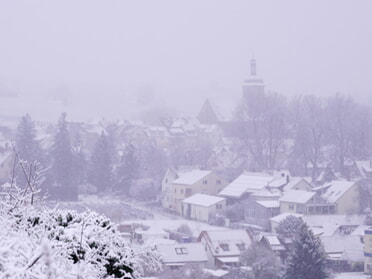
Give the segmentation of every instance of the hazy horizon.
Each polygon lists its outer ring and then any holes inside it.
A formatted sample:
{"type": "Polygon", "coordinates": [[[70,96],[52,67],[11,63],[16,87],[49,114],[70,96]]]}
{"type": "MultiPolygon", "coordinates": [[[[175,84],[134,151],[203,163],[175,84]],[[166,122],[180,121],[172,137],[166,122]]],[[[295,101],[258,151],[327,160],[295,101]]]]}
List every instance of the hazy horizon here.
{"type": "Polygon", "coordinates": [[[85,120],[106,117],[110,119],[129,118],[138,108],[164,106],[195,114],[207,96],[221,103],[232,102],[240,98],[243,80],[249,75],[250,59],[256,57],[258,73],[265,81],[266,89],[290,96],[297,94],[314,94],[324,96],[338,92],[355,97],[363,102],[370,103],[372,59],[372,20],[370,16],[372,5],[371,1],[314,1],[310,2],[276,1],[196,1],[178,2],[161,0],[144,2],[110,1],[105,3],[98,1],[65,1],[61,2],[25,1],[3,1],[0,5],[0,32],[2,39],[0,46],[0,100],[2,113],[24,114],[28,113],[42,119],[46,114],[53,122],[62,111],[66,111],[71,119],[85,120]],[[18,95],[20,99],[14,101],[13,94],[18,95]]]}

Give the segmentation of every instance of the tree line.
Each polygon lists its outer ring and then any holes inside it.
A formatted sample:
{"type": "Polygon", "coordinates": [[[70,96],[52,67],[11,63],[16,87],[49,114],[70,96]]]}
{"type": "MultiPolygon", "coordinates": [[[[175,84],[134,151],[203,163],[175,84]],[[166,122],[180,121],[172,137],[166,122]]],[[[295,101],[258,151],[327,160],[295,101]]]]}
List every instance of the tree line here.
{"type": "Polygon", "coordinates": [[[247,153],[251,155],[251,168],[259,170],[272,170],[285,167],[289,168],[293,174],[311,176],[314,180],[319,174],[319,169],[326,164],[346,177],[349,175],[347,167],[348,160],[368,160],[371,154],[372,146],[372,136],[371,129],[372,125],[371,110],[369,106],[356,103],[352,97],[336,94],[327,98],[323,98],[313,95],[297,96],[291,99],[279,94],[269,92],[244,99],[239,105],[235,113],[236,133],[247,153]]]}
{"type": "MultiPolygon", "coordinates": [[[[84,144],[84,140],[80,138],[72,142],[69,130],[69,124],[66,119],[67,114],[63,113],[57,123],[51,146],[47,148],[42,148],[35,127],[35,123],[28,114],[22,117],[16,130],[15,139],[13,147],[18,159],[18,163],[31,165],[36,162],[40,163],[48,170],[43,185],[47,185],[49,192],[52,196],[54,191],[58,198],[70,198],[77,197],[78,186],[85,185],[84,191],[89,192],[93,187],[95,192],[120,192],[129,195],[144,195],[133,189],[132,184],[135,179],[142,177],[150,176],[158,181],[165,171],[164,154],[155,146],[150,144],[141,149],[130,143],[122,144],[117,144],[113,137],[114,133],[101,132],[92,150],[87,150],[84,144]],[[156,160],[158,164],[151,163],[156,160]]],[[[16,168],[15,178],[18,184],[22,185],[26,183],[21,168],[16,168]]]]}

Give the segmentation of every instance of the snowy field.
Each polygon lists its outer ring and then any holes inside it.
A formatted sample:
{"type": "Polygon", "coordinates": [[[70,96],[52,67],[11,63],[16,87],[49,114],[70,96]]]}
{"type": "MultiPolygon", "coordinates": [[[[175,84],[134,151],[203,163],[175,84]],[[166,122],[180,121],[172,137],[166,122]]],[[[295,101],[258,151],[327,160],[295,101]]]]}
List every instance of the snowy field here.
{"type": "Polygon", "coordinates": [[[179,216],[171,215],[160,211],[156,211],[152,208],[146,208],[142,203],[130,201],[125,201],[117,197],[107,196],[85,195],[83,196],[79,196],[79,201],[75,202],[60,202],[54,205],[62,209],[71,209],[79,211],[92,210],[104,215],[109,218],[115,223],[124,225],[136,223],[137,224],[152,227],[152,229],[167,230],[175,230],[186,223],[191,230],[194,237],[198,237],[201,231],[206,230],[227,230],[224,227],[212,226],[202,222],[184,219],[179,216]]]}

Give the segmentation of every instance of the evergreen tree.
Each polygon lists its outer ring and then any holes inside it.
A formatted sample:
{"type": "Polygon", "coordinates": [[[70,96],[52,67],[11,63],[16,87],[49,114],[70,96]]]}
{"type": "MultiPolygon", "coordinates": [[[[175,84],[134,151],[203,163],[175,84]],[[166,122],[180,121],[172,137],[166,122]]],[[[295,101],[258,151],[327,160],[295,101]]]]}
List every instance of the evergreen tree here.
{"type": "Polygon", "coordinates": [[[36,138],[37,133],[35,128],[34,123],[28,114],[21,118],[21,120],[17,128],[15,138],[15,150],[17,167],[15,169],[15,176],[17,180],[17,184],[20,186],[30,184],[29,178],[31,174],[35,172],[36,168],[42,168],[41,163],[43,163],[43,155],[42,150],[36,138]]]}
{"type": "Polygon", "coordinates": [[[293,215],[290,215],[286,217],[286,218],[279,222],[279,223],[275,230],[280,235],[286,237],[291,237],[295,236],[299,229],[303,223],[302,219],[293,215]]]}
{"type": "Polygon", "coordinates": [[[73,157],[70,139],[70,135],[67,126],[66,117],[66,113],[63,113],[59,119],[57,132],[54,139],[54,143],[52,151],[53,163],[52,168],[52,172],[54,181],[57,186],[70,187],[72,183],[72,167],[73,157]]]}
{"type": "Polygon", "coordinates": [[[103,131],[96,144],[93,152],[91,157],[88,172],[88,180],[92,185],[96,186],[99,191],[103,191],[109,188],[111,184],[112,176],[111,178],[112,172],[112,168],[109,143],[106,136],[103,131]]]}
{"type": "Polygon", "coordinates": [[[294,241],[292,250],[288,260],[285,272],[284,279],[313,279],[315,278],[320,279],[328,278],[328,274],[326,270],[326,258],[323,246],[319,238],[315,237],[312,232],[304,222],[299,228],[294,241]]]}
{"type": "Polygon", "coordinates": [[[19,158],[28,162],[32,162],[36,160],[40,162],[42,161],[42,152],[39,144],[36,138],[37,134],[34,123],[28,114],[21,118],[19,125],[17,127],[15,141],[15,148],[19,158]]]}
{"type": "Polygon", "coordinates": [[[86,156],[84,152],[84,142],[82,139],[80,134],[78,134],[75,139],[74,143],[72,146],[73,161],[72,163],[73,167],[72,174],[72,179],[75,184],[79,185],[85,183],[86,181],[87,164],[88,164],[86,156]]]}
{"type": "Polygon", "coordinates": [[[123,154],[120,159],[119,165],[117,167],[115,171],[115,189],[122,191],[127,194],[129,194],[130,188],[133,180],[136,176],[138,172],[139,166],[139,161],[136,155],[135,148],[131,143],[125,147],[123,154]]]}

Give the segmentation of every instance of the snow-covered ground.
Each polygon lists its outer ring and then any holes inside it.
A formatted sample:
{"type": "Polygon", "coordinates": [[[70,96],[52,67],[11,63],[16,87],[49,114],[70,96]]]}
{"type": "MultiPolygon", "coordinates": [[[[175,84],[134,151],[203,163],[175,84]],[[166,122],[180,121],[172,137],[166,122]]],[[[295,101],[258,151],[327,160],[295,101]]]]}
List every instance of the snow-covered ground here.
{"type": "Polygon", "coordinates": [[[370,278],[370,276],[360,272],[361,273],[357,272],[358,273],[344,273],[334,274],[334,279],[366,279],[370,278]]]}
{"type": "Polygon", "coordinates": [[[134,223],[150,227],[161,230],[175,230],[186,223],[191,230],[194,237],[198,237],[202,230],[226,230],[225,227],[212,226],[205,223],[192,220],[185,219],[181,217],[164,213],[159,210],[154,210],[154,208],[148,208],[143,204],[139,202],[125,200],[119,197],[90,195],[81,195],[78,202],[62,202],[58,203],[58,207],[64,209],[70,208],[78,211],[93,210],[105,215],[116,223],[125,225],[134,223]]]}

